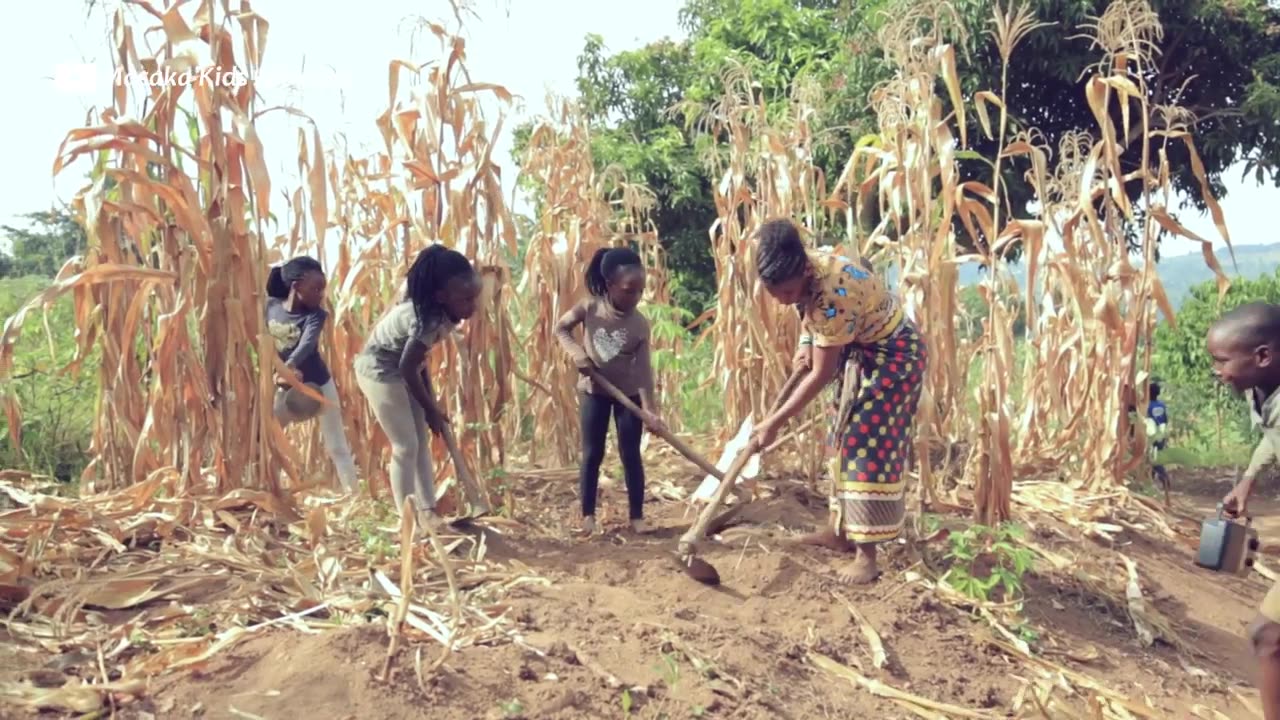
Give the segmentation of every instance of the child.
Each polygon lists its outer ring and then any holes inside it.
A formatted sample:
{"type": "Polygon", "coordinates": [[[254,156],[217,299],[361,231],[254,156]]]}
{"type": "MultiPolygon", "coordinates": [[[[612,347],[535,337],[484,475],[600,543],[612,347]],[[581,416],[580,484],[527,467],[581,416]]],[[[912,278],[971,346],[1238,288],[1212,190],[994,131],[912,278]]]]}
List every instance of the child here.
{"type": "MultiPolygon", "coordinates": [[[[1149,400],[1145,424],[1146,433],[1149,441],[1148,454],[1153,463],[1152,468],[1152,476],[1167,492],[1169,488],[1167,471],[1163,466],[1155,463],[1158,452],[1166,447],[1167,427],[1166,406],[1159,400],[1160,386],[1152,381],[1148,387],[1149,400]]],[[[1129,431],[1128,435],[1131,443],[1135,436],[1136,412],[1136,392],[1130,385],[1126,385],[1123,391],[1123,397],[1128,407],[1129,431]]]]}
{"type": "MultiPolygon", "coordinates": [[[[1147,416],[1154,426],[1153,441],[1154,452],[1157,453],[1167,447],[1167,434],[1168,430],[1167,409],[1164,403],[1159,400],[1161,389],[1159,384],[1152,382],[1149,386],[1149,402],[1147,416]]],[[[1152,470],[1156,478],[1165,489],[1169,489],[1169,477],[1164,465],[1154,464],[1152,470]]]]}
{"type": "Polygon", "coordinates": [[[483,283],[465,256],[438,243],[420,252],[408,273],[405,298],[386,312],[374,328],[354,363],[359,386],[392,446],[391,485],[398,512],[402,510],[405,497],[411,496],[424,522],[437,523],[430,439],[426,431],[441,434],[449,420],[434,394],[424,362],[431,347],[475,313],[483,283]]]}
{"type": "MultiPolygon", "coordinates": [[[[270,270],[266,288],[268,296],[265,311],[265,322],[280,358],[295,374],[299,381],[317,388],[327,402],[319,416],[320,431],[343,488],[349,493],[357,490],[356,465],[345,434],[339,398],[330,373],[318,350],[318,345],[328,314],[322,307],[327,283],[325,273],[317,260],[307,256],[300,256],[270,270]]],[[[293,414],[288,408],[289,384],[282,382],[272,411],[282,426],[307,419],[293,414]]]]}
{"type": "Polygon", "coordinates": [[[835,383],[835,398],[840,398],[845,367],[853,359],[864,373],[843,418],[833,407],[828,462],[832,477],[831,528],[802,538],[798,542],[854,554],[838,572],[844,583],[870,583],[879,576],[875,545],[897,538],[904,523],[904,467],[911,453],[911,424],[919,400],[927,356],[925,344],[895,297],[865,266],[847,258],[805,248],[796,226],[786,218],[766,222],[757,234],[756,264],[759,277],[769,294],[778,302],[798,308],[802,321],[798,366],[808,372],[779,410],[761,422],[752,440],[757,449],[770,446],[783,426],[802,411],[826,387],[835,383]]]}
{"type": "Polygon", "coordinates": [[[643,519],[645,479],[640,447],[643,432],[641,423],[658,432],[665,427],[658,416],[650,354],[650,327],[645,317],[636,310],[645,288],[646,274],[639,254],[624,248],[602,248],[593,255],[584,277],[590,295],[562,317],[556,325],[556,336],[582,374],[578,383],[583,457],[580,473],[581,508],[583,517],[582,535],[589,536],[596,531],[595,514],[599,474],[604,455],[610,415],[614,420],[629,502],[629,513],[632,529],[639,534],[647,531],[643,519]],[[637,417],[596,386],[588,374],[593,371],[618,388],[643,410],[643,416],[637,417]],[[584,343],[574,341],[573,329],[582,324],[584,343]]]}
{"type": "MultiPolygon", "coordinates": [[[[1262,430],[1262,437],[1241,480],[1223,499],[1224,512],[1233,517],[1244,515],[1258,472],[1268,463],[1276,459],[1280,444],[1280,373],[1280,306],[1256,302],[1241,306],[1225,314],[1211,326],[1207,335],[1207,349],[1213,361],[1213,373],[1221,381],[1248,399],[1253,421],[1262,430]]],[[[1250,627],[1249,635],[1260,666],[1260,694],[1266,720],[1280,720],[1280,583],[1276,583],[1269,591],[1260,605],[1258,617],[1250,627]]]]}

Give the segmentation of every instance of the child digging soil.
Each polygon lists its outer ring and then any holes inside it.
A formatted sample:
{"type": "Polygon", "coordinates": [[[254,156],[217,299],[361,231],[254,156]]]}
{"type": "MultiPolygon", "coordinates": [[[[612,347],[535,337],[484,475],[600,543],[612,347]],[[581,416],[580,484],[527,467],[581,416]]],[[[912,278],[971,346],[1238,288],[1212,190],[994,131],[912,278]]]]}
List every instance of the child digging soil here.
{"type": "Polygon", "coordinates": [[[627,248],[600,248],[592,258],[585,273],[585,283],[590,295],[567,313],[556,324],[556,336],[582,375],[578,384],[583,455],[580,473],[580,488],[583,523],[579,535],[590,536],[596,531],[595,514],[600,469],[603,461],[610,417],[614,420],[620,457],[623,465],[632,529],[639,534],[648,531],[643,520],[645,477],[640,447],[643,431],[642,424],[659,433],[665,429],[654,396],[654,385],[650,354],[650,325],[637,308],[645,288],[646,276],[640,256],[627,248]],[[589,377],[593,371],[612,384],[643,410],[639,418],[607,394],[589,377]],[[580,324],[583,328],[583,343],[574,340],[573,331],[580,324]]]}
{"type": "Polygon", "coordinates": [[[438,243],[420,252],[408,273],[406,296],[379,320],[354,363],[359,386],[392,448],[390,479],[397,510],[402,511],[405,497],[412,496],[423,521],[438,525],[429,432],[442,434],[449,419],[435,396],[424,362],[430,349],[475,312],[483,284],[465,256],[438,243]]]}
{"type": "MultiPolygon", "coordinates": [[[[1245,515],[1256,477],[1261,469],[1280,455],[1280,374],[1280,357],[1277,346],[1280,342],[1280,306],[1257,302],[1241,306],[1223,315],[1210,328],[1207,335],[1207,350],[1213,360],[1213,373],[1221,381],[1248,399],[1253,421],[1262,431],[1262,437],[1241,480],[1223,499],[1223,512],[1232,517],[1245,515]]],[[[1260,605],[1258,616],[1249,628],[1249,636],[1259,664],[1259,690],[1266,720],[1280,720],[1280,582],[1272,586],[1260,605]]]]}
{"type": "Polygon", "coordinates": [[[796,368],[808,371],[784,404],[756,428],[752,443],[759,449],[773,444],[780,429],[804,409],[824,388],[834,385],[827,463],[832,480],[830,528],[797,540],[801,544],[814,545],[853,555],[838,571],[842,582],[864,584],[878,579],[876,544],[896,539],[904,523],[904,466],[911,452],[912,423],[920,395],[926,360],[926,346],[894,295],[864,266],[844,257],[805,248],[796,226],[786,218],[768,221],[757,231],[756,270],[768,293],[778,302],[796,307],[801,316],[802,328],[796,368]],[[846,366],[852,358],[863,373],[842,418],[838,409],[846,366]]]}

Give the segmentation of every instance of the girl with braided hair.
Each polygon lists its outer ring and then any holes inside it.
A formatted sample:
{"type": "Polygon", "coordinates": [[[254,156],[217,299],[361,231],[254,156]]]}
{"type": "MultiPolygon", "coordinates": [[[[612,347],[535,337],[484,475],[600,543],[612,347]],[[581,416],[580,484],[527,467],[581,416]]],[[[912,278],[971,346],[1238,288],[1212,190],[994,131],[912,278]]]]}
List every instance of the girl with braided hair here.
{"type": "Polygon", "coordinates": [[[299,381],[317,390],[326,401],[323,408],[296,389],[287,380],[278,379],[273,411],[277,420],[284,426],[310,419],[318,413],[321,435],[343,489],[349,493],[357,490],[356,465],[345,433],[339,397],[331,375],[319,350],[319,343],[328,315],[323,306],[327,281],[321,264],[310,256],[298,256],[270,269],[266,288],[268,296],[265,309],[265,323],[280,358],[299,381]]]}
{"type": "Polygon", "coordinates": [[[832,480],[830,528],[799,539],[800,544],[816,545],[853,556],[840,567],[840,580],[849,583],[870,583],[878,577],[876,545],[897,538],[904,524],[904,470],[911,452],[912,421],[919,401],[927,357],[926,346],[897,299],[866,265],[831,253],[806,249],[795,225],[786,218],[766,222],[757,233],[756,266],[762,284],[775,301],[796,307],[801,317],[802,331],[795,364],[808,372],[781,408],[758,425],[751,443],[757,448],[770,447],[782,427],[801,412],[824,388],[834,385],[827,463],[832,480]],[[846,394],[840,391],[855,373],[844,375],[851,358],[861,370],[861,381],[846,394]],[[842,418],[838,409],[842,394],[850,398],[842,418]]]}
{"type": "Polygon", "coordinates": [[[633,532],[647,532],[643,519],[645,477],[640,448],[644,425],[655,431],[665,430],[654,396],[654,381],[650,355],[650,325],[637,308],[645,288],[646,276],[640,255],[627,248],[602,248],[594,254],[585,272],[585,282],[590,295],[557,321],[556,337],[582,374],[578,384],[583,457],[579,479],[583,520],[582,535],[590,536],[596,531],[595,514],[600,467],[603,461],[610,417],[614,420],[629,502],[629,515],[633,532]],[[590,377],[594,372],[626,394],[644,413],[638,417],[611,398],[590,377]],[[583,343],[576,341],[572,333],[580,324],[583,329],[583,343]]]}
{"type": "Polygon", "coordinates": [[[404,497],[411,496],[424,521],[438,524],[429,433],[441,434],[450,420],[436,398],[424,362],[430,349],[475,313],[482,288],[481,279],[465,256],[438,243],[420,252],[408,273],[405,299],[390,308],[376,324],[354,364],[359,385],[392,447],[391,488],[398,510],[403,508],[404,497]]]}

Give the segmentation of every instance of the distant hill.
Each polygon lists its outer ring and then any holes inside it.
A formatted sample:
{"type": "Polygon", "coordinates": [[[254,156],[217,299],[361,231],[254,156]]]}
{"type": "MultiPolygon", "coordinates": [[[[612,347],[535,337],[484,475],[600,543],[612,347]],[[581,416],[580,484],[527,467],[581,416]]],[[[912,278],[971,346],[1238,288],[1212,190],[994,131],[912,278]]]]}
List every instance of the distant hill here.
{"type": "MultiPolygon", "coordinates": [[[[1214,276],[1200,253],[1163,258],[1157,265],[1157,270],[1172,305],[1176,310],[1194,285],[1213,280],[1214,276]]],[[[1230,277],[1251,279],[1275,272],[1280,266],[1280,242],[1275,244],[1238,246],[1234,247],[1235,263],[1233,267],[1230,254],[1225,247],[1218,250],[1216,256],[1224,272],[1230,277]]],[[[985,272],[972,263],[960,268],[960,281],[963,286],[973,284],[984,278],[985,272]]],[[[1009,267],[1021,287],[1025,282],[1025,265],[1020,264],[1009,267]]]]}

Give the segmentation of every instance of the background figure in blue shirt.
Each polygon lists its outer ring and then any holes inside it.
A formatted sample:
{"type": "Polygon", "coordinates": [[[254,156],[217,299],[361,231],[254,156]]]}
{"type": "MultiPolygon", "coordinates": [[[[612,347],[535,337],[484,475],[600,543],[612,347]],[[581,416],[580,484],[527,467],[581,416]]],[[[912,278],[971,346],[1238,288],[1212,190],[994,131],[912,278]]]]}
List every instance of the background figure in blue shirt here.
{"type": "MultiPolygon", "coordinates": [[[[1158,452],[1165,449],[1167,445],[1167,409],[1165,405],[1159,398],[1161,389],[1157,383],[1150,383],[1149,388],[1149,401],[1147,413],[1148,418],[1154,426],[1155,433],[1151,433],[1154,450],[1158,452]]],[[[1169,478],[1166,470],[1163,465],[1153,463],[1153,474],[1165,490],[1169,488],[1169,478]]]]}

